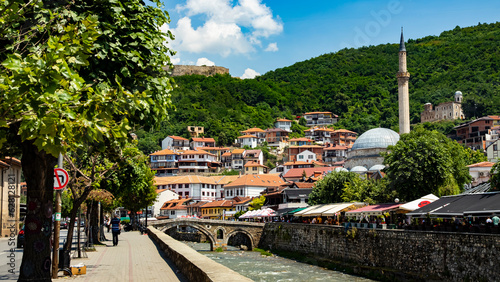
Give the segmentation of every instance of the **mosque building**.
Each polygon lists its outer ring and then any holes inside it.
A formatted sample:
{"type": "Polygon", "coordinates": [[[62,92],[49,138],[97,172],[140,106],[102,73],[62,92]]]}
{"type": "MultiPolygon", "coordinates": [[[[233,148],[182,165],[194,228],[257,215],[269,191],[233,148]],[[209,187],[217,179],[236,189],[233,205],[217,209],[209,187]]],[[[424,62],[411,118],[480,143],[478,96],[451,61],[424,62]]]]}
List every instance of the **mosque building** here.
{"type": "MultiPolygon", "coordinates": [[[[381,170],[385,167],[383,164],[384,158],[379,154],[387,151],[387,147],[391,145],[396,145],[400,138],[399,134],[391,129],[383,128],[376,128],[367,131],[357,138],[347,156],[347,159],[344,167],[352,172],[363,174],[367,172],[373,172],[381,170]]],[[[398,83],[399,111],[399,129],[401,134],[410,132],[409,107],[409,94],[408,83],[410,75],[407,70],[406,59],[406,50],[403,35],[403,31],[401,31],[401,35],[399,51],[399,72],[397,73],[398,83]]]]}

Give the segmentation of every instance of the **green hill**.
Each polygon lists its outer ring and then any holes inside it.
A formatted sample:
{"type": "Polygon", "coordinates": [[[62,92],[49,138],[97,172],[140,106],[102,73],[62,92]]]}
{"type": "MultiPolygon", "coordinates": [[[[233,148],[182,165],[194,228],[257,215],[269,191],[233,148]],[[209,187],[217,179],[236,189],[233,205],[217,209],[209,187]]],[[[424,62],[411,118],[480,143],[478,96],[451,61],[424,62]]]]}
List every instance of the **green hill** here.
{"type": "MultiPolygon", "coordinates": [[[[186,125],[205,126],[205,135],[213,137],[221,144],[229,144],[239,135],[238,131],[251,127],[268,128],[279,117],[291,118],[309,111],[330,111],[340,116],[338,126],[361,133],[371,128],[380,126],[397,130],[398,122],[397,99],[398,43],[350,49],[344,49],[337,52],[324,55],[267,73],[255,79],[242,80],[225,75],[206,77],[197,75],[176,77],[177,88],[172,92],[172,100],[176,110],[171,112],[171,117],[157,133],[137,132],[142,139],[142,149],[148,151],[164,137],[173,134],[187,137],[186,125]]],[[[454,91],[461,90],[464,95],[463,109],[467,119],[500,112],[500,23],[493,23],[464,28],[457,27],[440,35],[411,40],[406,43],[408,70],[410,74],[410,93],[411,123],[418,123],[424,103],[429,102],[435,104],[452,100],[454,91]]]]}

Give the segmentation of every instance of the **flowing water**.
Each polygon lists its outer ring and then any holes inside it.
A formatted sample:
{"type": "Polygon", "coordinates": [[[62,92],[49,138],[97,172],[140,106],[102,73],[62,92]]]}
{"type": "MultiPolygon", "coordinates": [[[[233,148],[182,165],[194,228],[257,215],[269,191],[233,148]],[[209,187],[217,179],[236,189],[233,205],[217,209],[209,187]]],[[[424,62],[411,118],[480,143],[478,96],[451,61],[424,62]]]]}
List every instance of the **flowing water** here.
{"type": "Polygon", "coordinates": [[[373,281],[368,279],[346,274],[344,273],[302,263],[292,260],[276,256],[262,256],[259,252],[247,251],[241,251],[237,248],[228,246],[228,251],[222,252],[210,252],[210,244],[206,243],[183,242],[186,244],[215,261],[255,281],[373,281]]]}

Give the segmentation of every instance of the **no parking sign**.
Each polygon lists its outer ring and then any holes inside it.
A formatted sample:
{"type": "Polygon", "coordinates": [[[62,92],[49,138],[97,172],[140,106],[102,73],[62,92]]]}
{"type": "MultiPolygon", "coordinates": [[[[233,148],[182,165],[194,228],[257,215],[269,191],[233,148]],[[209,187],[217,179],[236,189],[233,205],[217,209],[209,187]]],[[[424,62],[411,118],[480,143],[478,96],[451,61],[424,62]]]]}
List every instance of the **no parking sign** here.
{"type": "Polygon", "coordinates": [[[69,176],[67,171],[61,168],[55,168],[54,171],[54,190],[59,190],[65,188],[69,181],[69,176]]]}

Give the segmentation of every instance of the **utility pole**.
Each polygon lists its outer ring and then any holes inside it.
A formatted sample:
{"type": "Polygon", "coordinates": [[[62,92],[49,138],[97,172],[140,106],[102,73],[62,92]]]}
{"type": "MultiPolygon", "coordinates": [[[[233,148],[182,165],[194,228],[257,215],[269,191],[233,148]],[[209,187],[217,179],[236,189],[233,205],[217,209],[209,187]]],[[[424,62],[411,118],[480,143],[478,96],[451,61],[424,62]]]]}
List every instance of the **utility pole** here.
{"type": "MultiPolygon", "coordinates": [[[[55,206],[54,231],[53,253],[52,268],[52,278],[56,279],[58,276],[59,251],[60,226],[61,214],[61,201],[62,189],[55,190],[56,196],[55,206]]],[[[58,168],[63,168],[63,157],[60,152],[58,160],[58,168]]]]}

